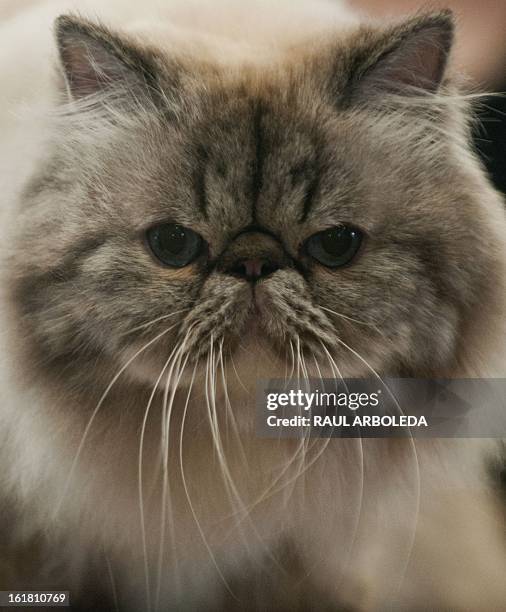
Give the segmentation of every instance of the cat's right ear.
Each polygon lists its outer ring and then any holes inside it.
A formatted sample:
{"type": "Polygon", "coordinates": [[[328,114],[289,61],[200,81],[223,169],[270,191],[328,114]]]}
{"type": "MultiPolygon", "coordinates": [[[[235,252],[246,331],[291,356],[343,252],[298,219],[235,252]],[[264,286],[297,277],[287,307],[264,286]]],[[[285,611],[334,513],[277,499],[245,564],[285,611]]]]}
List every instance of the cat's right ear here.
{"type": "Polygon", "coordinates": [[[148,94],[157,89],[156,62],[152,54],[139,48],[133,43],[110,32],[107,28],[76,17],[63,15],[56,19],[55,26],[56,39],[67,90],[72,99],[78,99],[114,89],[131,93],[137,97],[141,94],[148,94]]]}

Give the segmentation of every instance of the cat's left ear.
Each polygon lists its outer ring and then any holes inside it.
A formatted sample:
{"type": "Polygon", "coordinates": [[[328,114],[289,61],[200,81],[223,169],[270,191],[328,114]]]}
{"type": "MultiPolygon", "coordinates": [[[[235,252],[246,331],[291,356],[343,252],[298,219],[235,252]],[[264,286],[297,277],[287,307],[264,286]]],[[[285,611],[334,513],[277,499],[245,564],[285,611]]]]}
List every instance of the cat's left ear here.
{"type": "Polygon", "coordinates": [[[392,93],[405,96],[436,92],[443,81],[454,36],[454,22],[451,10],[438,13],[414,17],[385,31],[366,31],[361,34],[349,58],[348,81],[345,86],[345,95],[347,99],[364,101],[388,93],[392,93]]]}
{"type": "Polygon", "coordinates": [[[137,47],[132,42],[110,32],[107,28],[76,17],[63,15],[55,21],[56,39],[68,91],[73,99],[78,99],[113,89],[132,92],[135,96],[148,92],[156,86],[156,67],[154,57],[148,52],[137,47]]]}

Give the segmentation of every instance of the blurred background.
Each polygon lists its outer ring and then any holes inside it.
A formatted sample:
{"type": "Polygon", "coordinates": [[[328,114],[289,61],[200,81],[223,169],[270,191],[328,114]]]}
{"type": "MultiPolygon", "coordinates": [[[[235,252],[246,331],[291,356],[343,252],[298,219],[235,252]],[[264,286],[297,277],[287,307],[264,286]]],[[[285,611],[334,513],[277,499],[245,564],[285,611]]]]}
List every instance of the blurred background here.
{"type": "Polygon", "coordinates": [[[479,92],[502,93],[505,95],[494,95],[486,96],[479,105],[479,120],[474,133],[476,148],[483,160],[496,186],[506,195],[506,0],[434,0],[430,2],[417,0],[348,0],[348,4],[369,15],[377,17],[397,17],[420,10],[427,11],[445,8],[450,8],[454,11],[458,25],[454,60],[456,64],[470,79],[470,91],[479,92]]]}

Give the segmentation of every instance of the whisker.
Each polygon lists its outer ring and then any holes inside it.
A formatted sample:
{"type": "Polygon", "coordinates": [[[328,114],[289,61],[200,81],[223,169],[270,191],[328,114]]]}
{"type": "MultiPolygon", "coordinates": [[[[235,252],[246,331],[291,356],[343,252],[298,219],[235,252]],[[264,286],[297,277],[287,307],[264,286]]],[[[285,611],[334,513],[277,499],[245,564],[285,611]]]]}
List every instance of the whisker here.
{"type": "Polygon", "coordinates": [[[110,560],[108,556],[104,550],[104,555],[106,563],[107,569],[108,574],[111,585],[111,594],[113,599],[113,603],[115,612],[119,612],[119,606],[117,594],[116,584],[110,560]]]}
{"type": "MultiPolygon", "coordinates": [[[[402,587],[413,550],[418,522],[420,508],[421,488],[420,466],[419,465],[418,454],[416,448],[416,443],[409,426],[407,426],[410,444],[412,451],[414,460],[415,478],[416,482],[415,501],[415,512],[414,525],[409,543],[407,558],[405,564],[404,569],[401,573],[398,590],[402,587]]],[[[373,374],[380,382],[392,399],[400,414],[404,417],[404,412],[399,404],[397,399],[388,386],[372,366],[356,351],[339,338],[337,338],[337,341],[368,367],[373,374]]]]}
{"type": "MultiPolygon", "coordinates": [[[[250,504],[250,511],[265,500],[279,492],[284,490],[293,481],[293,477],[284,482],[280,486],[276,486],[281,481],[283,477],[290,469],[294,462],[298,459],[303,446],[305,442],[302,438],[295,451],[290,458],[285,464],[279,473],[257,498],[250,504]]],[[[297,383],[300,381],[299,366],[297,366],[297,383]]],[[[295,354],[292,343],[290,342],[292,348],[292,352],[295,360],[295,354]]],[[[285,504],[288,504],[289,499],[285,499],[285,504]]]]}
{"type": "Polygon", "coordinates": [[[155,383],[147,404],[141,428],[138,457],[138,484],[139,504],[142,544],[144,561],[145,583],[146,587],[147,607],[149,611],[151,608],[151,596],[149,572],[148,561],[146,536],[145,523],[143,485],[143,455],[145,431],[146,430],[148,418],[152,403],[161,380],[178,347],[177,344],[170,354],[161,371],[155,383]]]}
{"type": "Polygon", "coordinates": [[[244,391],[248,392],[247,388],[244,384],[238,373],[233,356],[231,349],[229,352],[229,356],[236,378],[242,387],[244,391]]]}
{"type": "Polygon", "coordinates": [[[213,442],[222,474],[222,478],[227,490],[227,494],[232,504],[232,497],[237,501],[240,506],[244,506],[240,495],[230,472],[224,451],[219,430],[218,417],[216,406],[216,370],[214,352],[214,343],[213,334],[211,334],[210,345],[210,362],[208,385],[209,393],[206,392],[206,396],[209,421],[211,428],[213,442]]]}
{"type": "MultiPolygon", "coordinates": [[[[307,435],[308,431],[307,427],[304,427],[301,433],[303,443],[301,449],[300,458],[298,464],[296,475],[293,479],[293,484],[290,495],[293,495],[294,490],[297,483],[303,487],[302,495],[305,496],[305,481],[301,481],[301,476],[306,473],[306,469],[305,469],[308,447],[310,440],[309,436],[307,435]]],[[[306,385],[309,385],[309,374],[307,369],[303,352],[301,349],[300,336],[297,339],[297,348],[298,358],[301,364],[301,369],[306,385]]]]}
{"type": "MultiPolygon", "coordinates": [[[[216,558],[207,539],[192,502],[184,470],[183,453],[184,430],[191,392],[193,387],[196,371],[199,359],[198,354],[193,372],[187,397],[183,411],[181,424],[181,428],[179,444],[179,454],[181,478],[186,497],[187,498],[191,513],[204,545],[217,572],[228,593],[237,601],[239,601],[237,597],[233,592],[217,562],[216,558]]],[[[206,358],[209,362],[209,353],[206,358]]]]}
{"type": "Polygon", "coordinates": [[[320,306],[321,309],[330,313],[338,317],[346,320],[352,322],[368,327],[375,330],[378,334],[384,337],[384,332],[377,327],[376,325],[357,319],[323,306],[320,306]]]}
{"type": "Polygon", "coordinates": [[[248,463],[239,431],[236,417],[231,405],[226,378],[226,374],[223,353],[223,338],[220,343],[219,352],[219,363],[220,367],[222,384],[224,392],[225,406],[228,415],[229,415],[232,425],[233,432],[235,435],[238,445],[243,465],[247,468],[248,467],[248,463]]]}
{"type": "MultiPolygon", "coordinates": [[[[318,439],[311,443],[311,439],[308,433],[310,433],[310,428],[305,427],[302,434],[301,443],[297,449],[293,460],[300,454],[297,471],[290,479],[284,483],[282,488],[286,488],[292,483],[290,496],[292,495],[297,483],[308,471],[316,462],[323,453],[329,442],[328,440],[323,445],[323,447],[309,463],[307,461],[307,454],[315,447],[320,445],[318,439]]],[[[308,384],[310,380],[309,374],[303,353],[301,349],[300,341],[300,337],[297,337],[297,357],[301,364],[300,368],[308,384]]],[[[300,483],[304,488],[305,493],[305,481],[300,483]]]]}
{"type": "Polygon", "coordinates": [[[120,369],[111,381],[105,390],[92,413],[83,433],[81,440],[79,444],[73,461],[71,465],[67,479],[64,485],[62,494],[56,506],[53,516],[53,520],[56,518],[63,502],[63,500],[69,487],[83,448],[95,419],[99,411],[113,386],[123,373],[139,355],[174,328],[176,326],[173,325],[163,331],[156,336],[144,345],[131,357],[127,361],[120,369]]]}
{"type": "MultiPolygon", "coordinates": [[[[238,428],[236,419],[229,398],[223,354],[223,338],[219,346],[219,351],[218,364],[220,367],[227,414],[230,414],[233,429],[238,445],[243,465],[246,471],[242,475],[247,474],[248,463],[238,428]]],[[[263,548],[265,553],[275,564],[282,573],[286,573],[286,570],[280,565],[278,560],[273,555],[256,527],[255,523],[251,518],[251,514],[249,508],[245,504],[242,498],[237,491],[235,485],[232,480],[232,491],[240,507],[239,512],[241,513],[235,524],[237,529],[244,520],[248,520],[248,523],[259,543],[263,548]]],[[[239,513],[235,509],[230,518],[235,516],[239,513]]]]}
{"type": "MultiPolygon", "coordinates": [[[[358,511],[354,526],[352,531],[352,535],[346,561],[343,565],[343,569],[348,568],[349,564],[350,564],[356,539],[358,532],[362,513],[364,492],[364,456],[362,438],[360,434],[357,439],[358,441],[360,475],[360,485],[358,507],[358,511]]],[[[340,370],[331,354],[323,343],[320,344],[327,356],[332,368],[336,370],[345,388],[347,393],[349,393],[349,389],[344,379],[340,370]]],[[[344,578],[342,574],[340,584],[344,578]]]]}
{"type": "Polygon", "coordinates": [[[291,358],[291,367],[290,372],[288,376],[286,374],[286,369],[285,372],[285,386],[284,388],[286,389],[288,385],[293,379],[294,372],[295,368],[295,355],[294,350],[293,343],[291,339],[289,339],[289,343],[291,358]]]}
{"type": "Polygon", "coordinates": [[[189,311],[189,307],[185,309],[182,309],[171,313],[160,316],[154,319],[143,324],[137,326],[120,335],[122,337],[129,335],[137,331],[148,328],[161,321],[183,313],[189,311]]]}
{"type": "Polygon", "coordinates": [[[169,482],[169,474],[168,463],[169,459],[170,425],[172,412],[175,395],[185,368],[190,356],[188,352],[181,366],[181,361],[185,351],[189,335],[194,327],[191,327],[187,332],[174,359],[174,361],[167,375],[165,391],[172,387],[169,401],[167,405],[168,394],[164,393],[164,405],[165,425],[166,429],[164,434],[165,444],[163,456],[163,479],[160,540],[158,562],[156,601],[156,609],[158,609],[160,600],[163,566],[163,557],[165,545],[165,535],[166,513],[168,507],[170,509],[169,516],[171,541],[174,543],[174,556],[175,574],[179,578],[179,571],[176,547],[175,528],[174,524],[169,482]],[[175,381],[172,385],[172,376],[176,372],[175,381]]]}
{"type": "MultiPolygon", "coordinates": [[[[279,475],[274,480],[251,505],[252,508],[268,498],[279,492],[291,484],[295,480],[308,471],[318,460],[323,454],[330,443],[330,438],[327,438],[318,453],[307,463],[305,465],[302,471],[297,473],[279,486],[276,486],[281,479],[288,470],[292,464],[297,458],[301,449],[302,444],[304,444],[304,439],[303,439],[296,450],[279,475]]],[[[335,373],[336,371],[337,365],[335,363],[330,365],[335,373]]],[[[322,343],[322,348],[327,349],[322,343]]]]}

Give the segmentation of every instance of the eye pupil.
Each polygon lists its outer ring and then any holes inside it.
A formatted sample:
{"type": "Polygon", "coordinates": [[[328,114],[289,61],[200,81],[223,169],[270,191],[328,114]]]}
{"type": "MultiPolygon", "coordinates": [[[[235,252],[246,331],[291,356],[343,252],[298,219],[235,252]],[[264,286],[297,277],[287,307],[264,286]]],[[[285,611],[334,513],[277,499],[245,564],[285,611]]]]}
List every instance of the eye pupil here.
{"type": "Polygon", "coordinates": [[[334,256],[340,256],[349,249],[353,240],[353,231],[348,230],[345,228],[337,228],[323,232],[321,238],[322,246],[327,253],[334,256]]]}
{"type": "Polygon", "coordinates": [[[307,253],[320,263],[331,268],[336,268],[344,265],[350,262],[359,250],[362,239],[362,235],[359,230],[345,225],[322,231],[310,237],[306,243],[306,249],[307,253]]]}
{"type": "Polygon", "coordinates": [[[147,231],[147,240],[152,252],[160,261],[166,265],[174,267],[183,267],[187,265],[197,258],[202,249],[202,238],[192,230],[176,224],[167,223],[151,228],[147,231]]]}
{"type": "Polygon", "coordinates": [[[184,248],[186,243],[186,235],[184,230],[181,226],[175,225],[173,226],[169,226],[170,229],[159,232],[160,248],[170,253],[177,254],[181,252],[184,248]]]}

